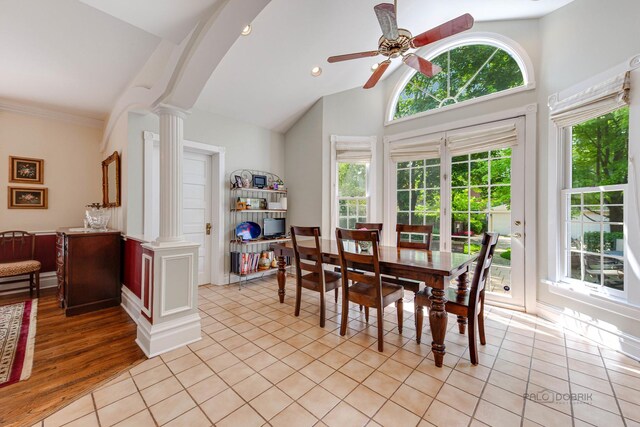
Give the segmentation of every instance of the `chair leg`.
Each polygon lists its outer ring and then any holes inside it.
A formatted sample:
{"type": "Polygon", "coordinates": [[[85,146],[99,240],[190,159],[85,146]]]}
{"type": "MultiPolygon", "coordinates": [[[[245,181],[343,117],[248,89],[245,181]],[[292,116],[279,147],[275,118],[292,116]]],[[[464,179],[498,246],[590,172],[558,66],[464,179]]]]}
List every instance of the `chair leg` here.
{"type": "Polygon", "coordinates": [[[36,298],[40,298],[40,273],[39,271],[35,273],[36,287],[36,298]]]}
{"type": "Polygon", "coordinates": [[[419,343],[420,345],[422,332],[424,315],[423,311],[423,307],[419,305],[416,305],[415,313],[416,321],[416,339],[418,345],[419,343]]]}
{"type": "Polygon", "coordinates": [[[363,310],[363,305],[359,305],[359,309],[361,313],[363,310]]]}
{"type": "Polygon", "coordinates": [[[336,304],[338,303],[339,289],[340,288],[335,288],[334,291],[334,299],[336,304]]]}
{"type": "Polygon", "coordinates": [[[476,336],[477,334],[477,328],[476,324],[477,320],[477,314],[473,314],[475,315],[468,317],[468,330],[469,350],[471,363],[474,365],[478,365],[478,352],[476,336]]]}
{"type": "Polygon", "coordinates": [[[365,319],[366,323],[370,322],[369,321],[369,307],[367,306],[364,307],[365,319]]]}
{"type": "Polygon", "coordinates": [[[343,292],[342,308],[341,313],[341,318],[340,335],[343,336],[346,334],[347,325],[348,313],[348,296],[347,294],[343,292]]]}
{"type": "Polygon", "coordinates": [[[382,318],[383,308],[381,307],[377,307],[378,324],[377,329],[378,327],[378,350],[379,352],[383,352],[383,316],[382,318]]]}
{"type": "Polygon", "coordinates": [[[295,310],[295,316],[298,317],[300,313],[301,301],[301,296],[302,288],[300,285],[296,285],[296,291],[295,310]]]}
{"type": "Polygon", "coordinates": [[[484,292],[482,292],[480,297],[481,305],[481,309],[478,316],[478,325],[479,337],[481,345],[486,345],[486,341],[484,325],[484,292]]]}
{"type": "Polygon", "coordinates": [[[398,322],[398,328],[399,334],[402,334],[403,322],[403,300],[401,297],[396,303],[398,322]]]}
{"type": "Polygon", "coordinates": [[[322,292],[320,292],[320,327],[324,328],[325,324],[325,294],[322,292]]]}
{"type": "Polygon", "coordinates": [[[33,293],[34,277],[33,273],[30,273],[29,276],[29,284],[30,298],[33,299],[33,293]]]}

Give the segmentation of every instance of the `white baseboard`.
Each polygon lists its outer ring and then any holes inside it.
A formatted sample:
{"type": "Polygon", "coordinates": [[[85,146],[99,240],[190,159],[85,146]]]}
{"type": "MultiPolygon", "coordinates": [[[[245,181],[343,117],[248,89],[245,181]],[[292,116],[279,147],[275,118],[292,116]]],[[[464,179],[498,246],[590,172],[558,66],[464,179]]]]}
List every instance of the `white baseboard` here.
{"type": "MultiPolygon", "coordinates": [[[[29,290],[23,288],[29,286],[28,276],[24,276],[24,281],[10,284],[6,285],[2,285],[0,289],[5,294],[13,294],[25,292],[29,290]]],[[[57,281],[56,272],[45,272],[40,274],[40,289],[54,288],[57,287],[57,281]]],[[[2,284],[2,280],[0,280],[0,285],[2,284]]]]}
{"type": "Polygon", "coordinates": [[[583,319],[565,312],[561,308],[539,301],[537,303],[537,314],[541,317],[545,319],[561,325],[566,329],[585,337],[601,345],[626,355],[636,360],[640,360],[640,337],[633,336],[619,331],[613,331],[602,327],[587,319],[583,319]]]}
{"type": "Polygon", "coordinates": [[[142,304],[140,299],[130,290],[124,285],[122,285],[121,290],[122,296],[122,300],[121,305],[123,308],[136,324],[138,324],[138,320],[141,315],[141,310],[142,304]]]}
{"type": "Polygon", "coordinates": [[[196,313],[170,321],[164,322],[158,325],[153,325],[143,316],[139,317],[136,342],[145,354],[149,358],[159,355],[195,342],[201,340],[201,319],[199,313],[196,313]]]}

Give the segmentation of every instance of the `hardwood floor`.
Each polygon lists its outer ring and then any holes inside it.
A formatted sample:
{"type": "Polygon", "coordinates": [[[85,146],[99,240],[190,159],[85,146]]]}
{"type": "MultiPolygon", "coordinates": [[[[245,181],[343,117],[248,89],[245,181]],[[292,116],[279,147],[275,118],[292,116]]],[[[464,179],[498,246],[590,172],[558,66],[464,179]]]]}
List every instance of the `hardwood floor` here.
{"type": "MultiPolygon", "coordinates": [[[[0,426],[29,426],[82,395],[103,381],[120,373],[146,357],[134,341],[136,336],[136,325],[120,306],[72,317],[65,317],[63,310],[57,307],[53,289],[42,290],[38,306],[38,316],[33,370],[30,379],[0,389],[0,426]]],[[[0,305],[28,299],[28,292],[25,294],[0,296],[0,305]]]]}

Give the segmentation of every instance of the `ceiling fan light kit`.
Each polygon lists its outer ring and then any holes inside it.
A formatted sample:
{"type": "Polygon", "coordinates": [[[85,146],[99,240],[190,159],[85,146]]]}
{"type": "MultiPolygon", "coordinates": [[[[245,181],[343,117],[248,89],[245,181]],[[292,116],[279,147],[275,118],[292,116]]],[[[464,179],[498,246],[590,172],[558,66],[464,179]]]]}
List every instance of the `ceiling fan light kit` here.
{"type": "Polygon", "coordinates": [[[442,24],[432,29],[413,37],[411,31],[397,27],[396,5],[389,3],[382,3],[375,6],[374,9],[383,33],[378,42],[378,50],[354,53],[329,57],[327,62],[332,63],[381,55],[386,56],[387,59],[371,67],[373,74],[364,86],[365,90],[374,87],[380,79],[390,64],[392,59],[402,57],[403,63],[430,78],[441,71],[440,67],[408,50],[419,48],[467,30],[472,28],[474,21],[473,17],[467,13],[442,24]]]}

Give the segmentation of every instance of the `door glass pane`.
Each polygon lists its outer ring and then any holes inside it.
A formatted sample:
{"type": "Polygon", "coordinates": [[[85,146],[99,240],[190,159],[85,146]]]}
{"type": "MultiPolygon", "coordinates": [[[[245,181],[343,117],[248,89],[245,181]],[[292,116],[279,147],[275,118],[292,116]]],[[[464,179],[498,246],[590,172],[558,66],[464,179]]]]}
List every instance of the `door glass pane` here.
{"type": "Polygon", "coordinates": [[[452,238],[452,251],[470,254],[479,254],[483,232],[496,232],[500,234],[492,265],[490,280],[487,285],[488,292],[510,295],[511,285],[511,149],[503,149],[454,157],[452,168],[451,194],[452,222],[451,226],[452,238]]]}
{"type": "MultiPolygon", "coordinates": [[[[439,226],[440,210],[440,159],[421,159],[408,162],[397,163],[397,201],[396,212],[398,224],[423,225],[434,225],[432,239],[431,250],[440,250],[439,226]]],[[[402,238],[414,241],[423,241],[423,235],[407,235],[402,238]]]]}

